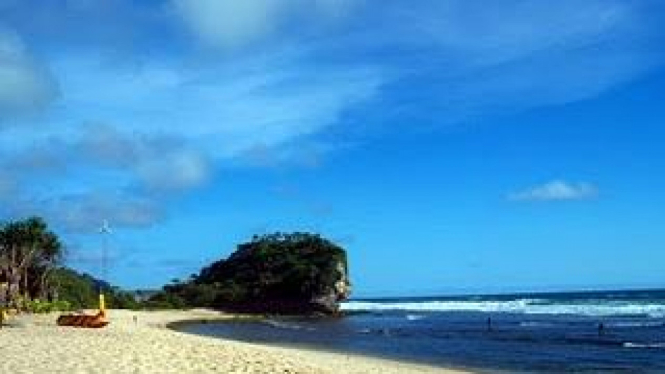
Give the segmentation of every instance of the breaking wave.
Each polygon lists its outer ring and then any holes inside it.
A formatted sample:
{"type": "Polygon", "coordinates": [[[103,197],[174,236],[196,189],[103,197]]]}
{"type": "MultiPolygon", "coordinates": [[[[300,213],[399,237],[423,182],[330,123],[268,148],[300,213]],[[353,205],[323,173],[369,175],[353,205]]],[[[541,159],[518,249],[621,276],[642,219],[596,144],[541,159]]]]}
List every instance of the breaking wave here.
{"type": "Polygon", "coordinates": [[[369,312],[392,311],[419,312],[448,312],[453,311],[530,314],[560,314],[594,316],[604,316],[643,315],[655,318],[665,318],[665,302],[653,303],[644,303],[613,300],[605,300],[578,302],[553,301],[541,299],[517,299],[515,300],[503,301],[489,300],[485,301],[473,300],[439,300],[394,302],[352,301],[346,302],[341,305],[341,309],[345,311],[364,311],[369,312]]]}

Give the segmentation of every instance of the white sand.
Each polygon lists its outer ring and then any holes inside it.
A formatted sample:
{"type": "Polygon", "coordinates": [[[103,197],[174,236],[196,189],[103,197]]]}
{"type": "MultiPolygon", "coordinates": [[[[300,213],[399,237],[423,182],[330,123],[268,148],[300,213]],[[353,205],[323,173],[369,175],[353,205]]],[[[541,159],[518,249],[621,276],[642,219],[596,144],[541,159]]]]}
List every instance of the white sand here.
{"type": "Polygon", "coordinates": [[[112,324],[102,329],[86,329],[54,326],[56,315],[24,316],[16,317],[10,323],[15,327],[4,327],[0,332],[0,373],[205,373],[209,372],[228,373],[413,373],[463,373],[458,371],[357,356],[289,348],[271,347],[180,333],[166,328],[166,324],[179,320],[229,318],[230,316],[204,310],[151,312],[113,311],[108,314],[112,324]],[[133,322],[133,316],[137,317],[138,323],[133,322]]]}

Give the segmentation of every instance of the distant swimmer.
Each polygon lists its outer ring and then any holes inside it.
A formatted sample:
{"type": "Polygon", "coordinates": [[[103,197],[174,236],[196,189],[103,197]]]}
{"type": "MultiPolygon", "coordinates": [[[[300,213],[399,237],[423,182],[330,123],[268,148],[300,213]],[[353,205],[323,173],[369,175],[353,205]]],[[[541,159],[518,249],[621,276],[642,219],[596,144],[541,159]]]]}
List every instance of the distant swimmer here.
{"type": "Polygon", "coordinates": [[[598,325],[598,335],[601,336],[605,334],[605,327],[603,323],[601,321],[598,325]]]}
{"type": "Polygon", "coordinates": [[[491,317],[488,317],[486,322],[487,324],[487,331],[489,332],[493,331],[492,322],[492,321],[491,317]]]}

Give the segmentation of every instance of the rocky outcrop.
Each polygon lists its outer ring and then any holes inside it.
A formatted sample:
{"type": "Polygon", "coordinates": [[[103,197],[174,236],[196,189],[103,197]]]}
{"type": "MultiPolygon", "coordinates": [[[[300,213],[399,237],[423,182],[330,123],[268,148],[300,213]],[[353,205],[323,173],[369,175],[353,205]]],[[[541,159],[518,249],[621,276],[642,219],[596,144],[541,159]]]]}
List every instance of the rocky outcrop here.
{"type": "Polygon", "coordinates": [[[345,250],[318,235],[301,233],[287,234],[278,233],[254,238],[251,242],[238,245],[238,250],[227,259],[218,261],[203,269],[195,279],[193,284],[214,289],[214,306],[226,310],[257,313],[302,314],[314,313],[335,314],[339,312],[339,302],[346,299],[351,291],[345,250]]]}
{"type": "Polygon", "coordinates": [[[347,299],[351,292],[350,282],[349,282],[346,263],[338,261],[336,267],[336,274],[338,274],[338,278],[331,287],[329,287],[323,292],[318,295],[314,295],[310,303],[317,305],[322,310],[334,313],[338,313],[339,307],[339,302],[347,299]]]}

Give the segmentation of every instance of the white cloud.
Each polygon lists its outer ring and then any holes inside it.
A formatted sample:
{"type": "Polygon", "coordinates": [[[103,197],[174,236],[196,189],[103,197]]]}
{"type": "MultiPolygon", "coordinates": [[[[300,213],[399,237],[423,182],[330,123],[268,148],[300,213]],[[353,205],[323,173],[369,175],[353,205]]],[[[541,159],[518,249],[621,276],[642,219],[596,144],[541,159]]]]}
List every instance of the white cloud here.
{"type": "MultiPolygon", "coordinates": [[[[439,114],[438,123],[462,122],[470,118],[545,106],[556,105],[592,98],[620,85],[642,77],[665,63],[659,47],[663,41],[663,33],[644,4],[636,2],[591,0],[582,2],[570,0],[553,2],[525,1],[508,1],[484,3],[454,0],[450,1],[421,1],[406,7],[397,3],[386,6],[384,24],[395,28],[389,33],[387,27],[376,29],[376,34],[386,35],[381,42],[387,48],[411,47],[410,54],[402,58],[400,70],[412,81],[429,89],[412,92],[395,105],[409,107],[410,114],[424,107],[439,114]]],[[[373,43],[382,36],[372,35],[373,43]]]]}
{"type": "Polygon", "coordinates": [[[147,227],[153,225],[163,219],[164,215],[163,207],[156,201],[119,192],[105,194],[98,192],[85,192],[81,193],[60,195],[56,194],[45,199],[25,200],[14,200],[10,206],[7,215],[13,217],[23,217],[33,215],[39,215],[44,217],[56,227],[70,232],[95,233],[103,221],[107,220],[117,227],[147,227]]]}
{"type": "Polygon", "coordinates": [[[538,52],[583,46],[614,36],[634,20],[633,7],[623,1],[588,0],[583,3],[573,0],[560,0],[555,3],[543,2],[529,2],[509,0],[501,3],[477,3],[462,0],[442,1],[425,1],[408,8],[400,7],[399,16],[421,21],[402,24],[409,31],[401,37],[411,38],[407,43],[427,45],[455,53],[455,58],[466,58],[465,65],[476,66],[500,63],[523,58],[538,52]]]}
{"type": "Polygon", "coordinates": [[[143,184],[149,189],[154,190],[186,190],[200,186],[208,180],[211,172],[211,167],[208,160],[199,153],[201,152],[182,150],[171,150],[164,154],[160,155],[155,154],[148,158],[143,158],[137,168],[138,175],[143,184]]]}
{"type": "Polygon", "coordinates": [[[9,115],[37,110],[42,108],[57,96],[58,90],[54,81],[46,69],[42,66],[31,56],[23,42],[16,33],[0,29],[0,120],[9,115]]]}
{"type": "MultiPolygon", "coordinates": [[[[20,190],[28,201],[38,201],[49,192],[56,201],[67,201],[73,210],[107,211],[129,224],[151,221],[114,213],[101,198],[83,199],[80,187],[107,192],[133,187],[126,200],[141,202],[133,217],[156,217],[142,212],[168,204],[167,192],[190,190],[208,181],[219,165],[237,161],[266,166],[278,164],[317,165],[329,150],[338,148],[350,130],[356,131],[384,116],[392,127],[397,123],[419,124],[418,116],[443,124],[505,110],[518,110],[588,99],[646,74],[664,63],[654,41],[663,36],[659,22],[644,22],[652,13],[633,2],[603,0],[542,2],[506,1],[499,3],[426,0],[406,4],[401,2],[372,3],[359,0],[172,0],[169,17],[150,5],[101,6],[99,2],[76,1],[76,21],[62,16],[73,9],[42,8],[42,17],[31,17],[36,7],[12,0],[24,15],[7,23],[25,28],[40,56],[47,59],[49,69],[36,62],[18,35],[0,32],[0,117],[6,112],[41,108],[52,99],[56,88],[48,71],[53,71],[63,94],[57,105],[50,106],[44,121],[48,126],[3,129],[0,145],[3,166],[26,172],[22,174],[10,173],[0,190],[20,190]],[[181,26],[183,21],[202,44],[222,53],[195,48],[181,26]],[[343,140],[321,141],[329,130],[343,140]],[[101,22],[106,15],[123,22],[101,22]],[[50,191],[31,191],[48,183],[50,191]],[[57,36],[44,35],[44,30],[57,30],[57,36]],[[89,125],[90,120],[113,125],[89,125]]],[[[557,200],[595,197],[593,185],[555,181],[510,196],[518,200],[557,200]]],[[[113,193],[108,201],[118,203],[113,193]]]]}
{"type": "Polygon", "coordinates": [[[355,0],[247,0],[237,1],[203,0],[172,0],[173,8],[178,16],[203,45],[216,49],[232,49],[250,44],[282,34],[283,29],[290,25],[297,24],[297,29],[303,31],[307,22],[320,26],[346,18],[353,9],[358,7],[363,1],[355,0]]]}
{"type": "Polygon", "coordinates": [[[114,185],[118,188],[123,188],[128,180],[143,189],[154,191],[181,191],[201,186],[208,180],[211,169],[210,161],[203,151],[197,149],[186,139],[179,135],[170,136],[121,131],[118,127],[105,124],[91,123],[83,125],[82,134],[67,140],[57,137],[49,137],[35,142],[15,153],[5,151],[0,166],[12,171],[12,175],[17,179],[21,177],[48,176],[52,181],[61,178],[81,177],[81,173],[85,174],[111,172],[126,175],[114,185]]]}
{"type": "Polygon", "coordinates": [[[101,123],[89,123],[81,126],[83,127],[81,138],[75,144],[71,144],[73,148],[85,155],[87,160],[92,159],[96,160],[103,164],[109,165],[126,166],[134,164],[138,156],[137,151],[139,140],[137,134],[126,134],[122,133],[115,127],[101,123]]]}
{"type": "Polygon", "coordinates": [[[130,173],[140,183],[143,188],[155,191],[177,191],[186,190],[201,186],[208,180],[211,172],[210,162],[202,150],[196,150],[182,135],[149,135],[136,132],[130,133],[123,133],[118,128],[102,124],[92,124],[87,126],[83,137],[76,143],[72,144],[73,151],[80,150],[88,161],[96,162],[103,166],[120,168],[130,173]]]}
{"type": "Polygon", "coordinates": [[[137,134],[173,134],[193,142],[196,148],[201,149],[216,159],[229,159],[258,146],[274,147],[297,138],[316,134],[330,126],[334,126],[343,114],[375,97],[387,78],[381,70],[369,65],[350,65],[343,67],[315,62],[306,50],[295,49],[268,49],[262,55],[197,65],[193,67],[174,64],[165,68],[169,61],[149,62],[138,66],[123,64],[105,65],[96,58],[64,58],[55,63],[55,70],[64,77],[61,81],[66,93],[63,98],[63,107],[69,115],[78,118],[97,118],[103,121],[121,124],[122,131],[137,134]]]}
{"type": "Polygon", "coordinates": [[[207,0],[174,0],[174,5],[177,12],[204,44],[214,47],[225,48],[230,48],[254,41],[264,36],[272,31],[277,27],[280,20],[280,13],[284,11],[290,0],[253,0],[231,1],[207,0]]]}
{"type": "Polygon", "coordinates": [[[46,138],[14,153],[7,151],[3,152],[0,173],[0,217],[19,217],[31,215],[42,215],[59,228],[72,232],[88,232],[105,219],[120,227],[147,227],[163,219],[165,206],[173,197],[173,193],[191,190],[207,182],[211,172],[211,165],[203,153],[190,147],[182,137],[133,134],[119,131],[116,127],[100,124],[85,124],[83,133],[72,139],[46,138]]]}
{"type": "Polygon", "coordinates": [[[561,180],[555,180],[544,184],[529,188],[509,195],[508,198],[514,201],[555,201],[578,200],[585,200],[595,198],[598,194],[598,190],[593,184],[582,182],[576,183],[572,183],[561,180]]]}

